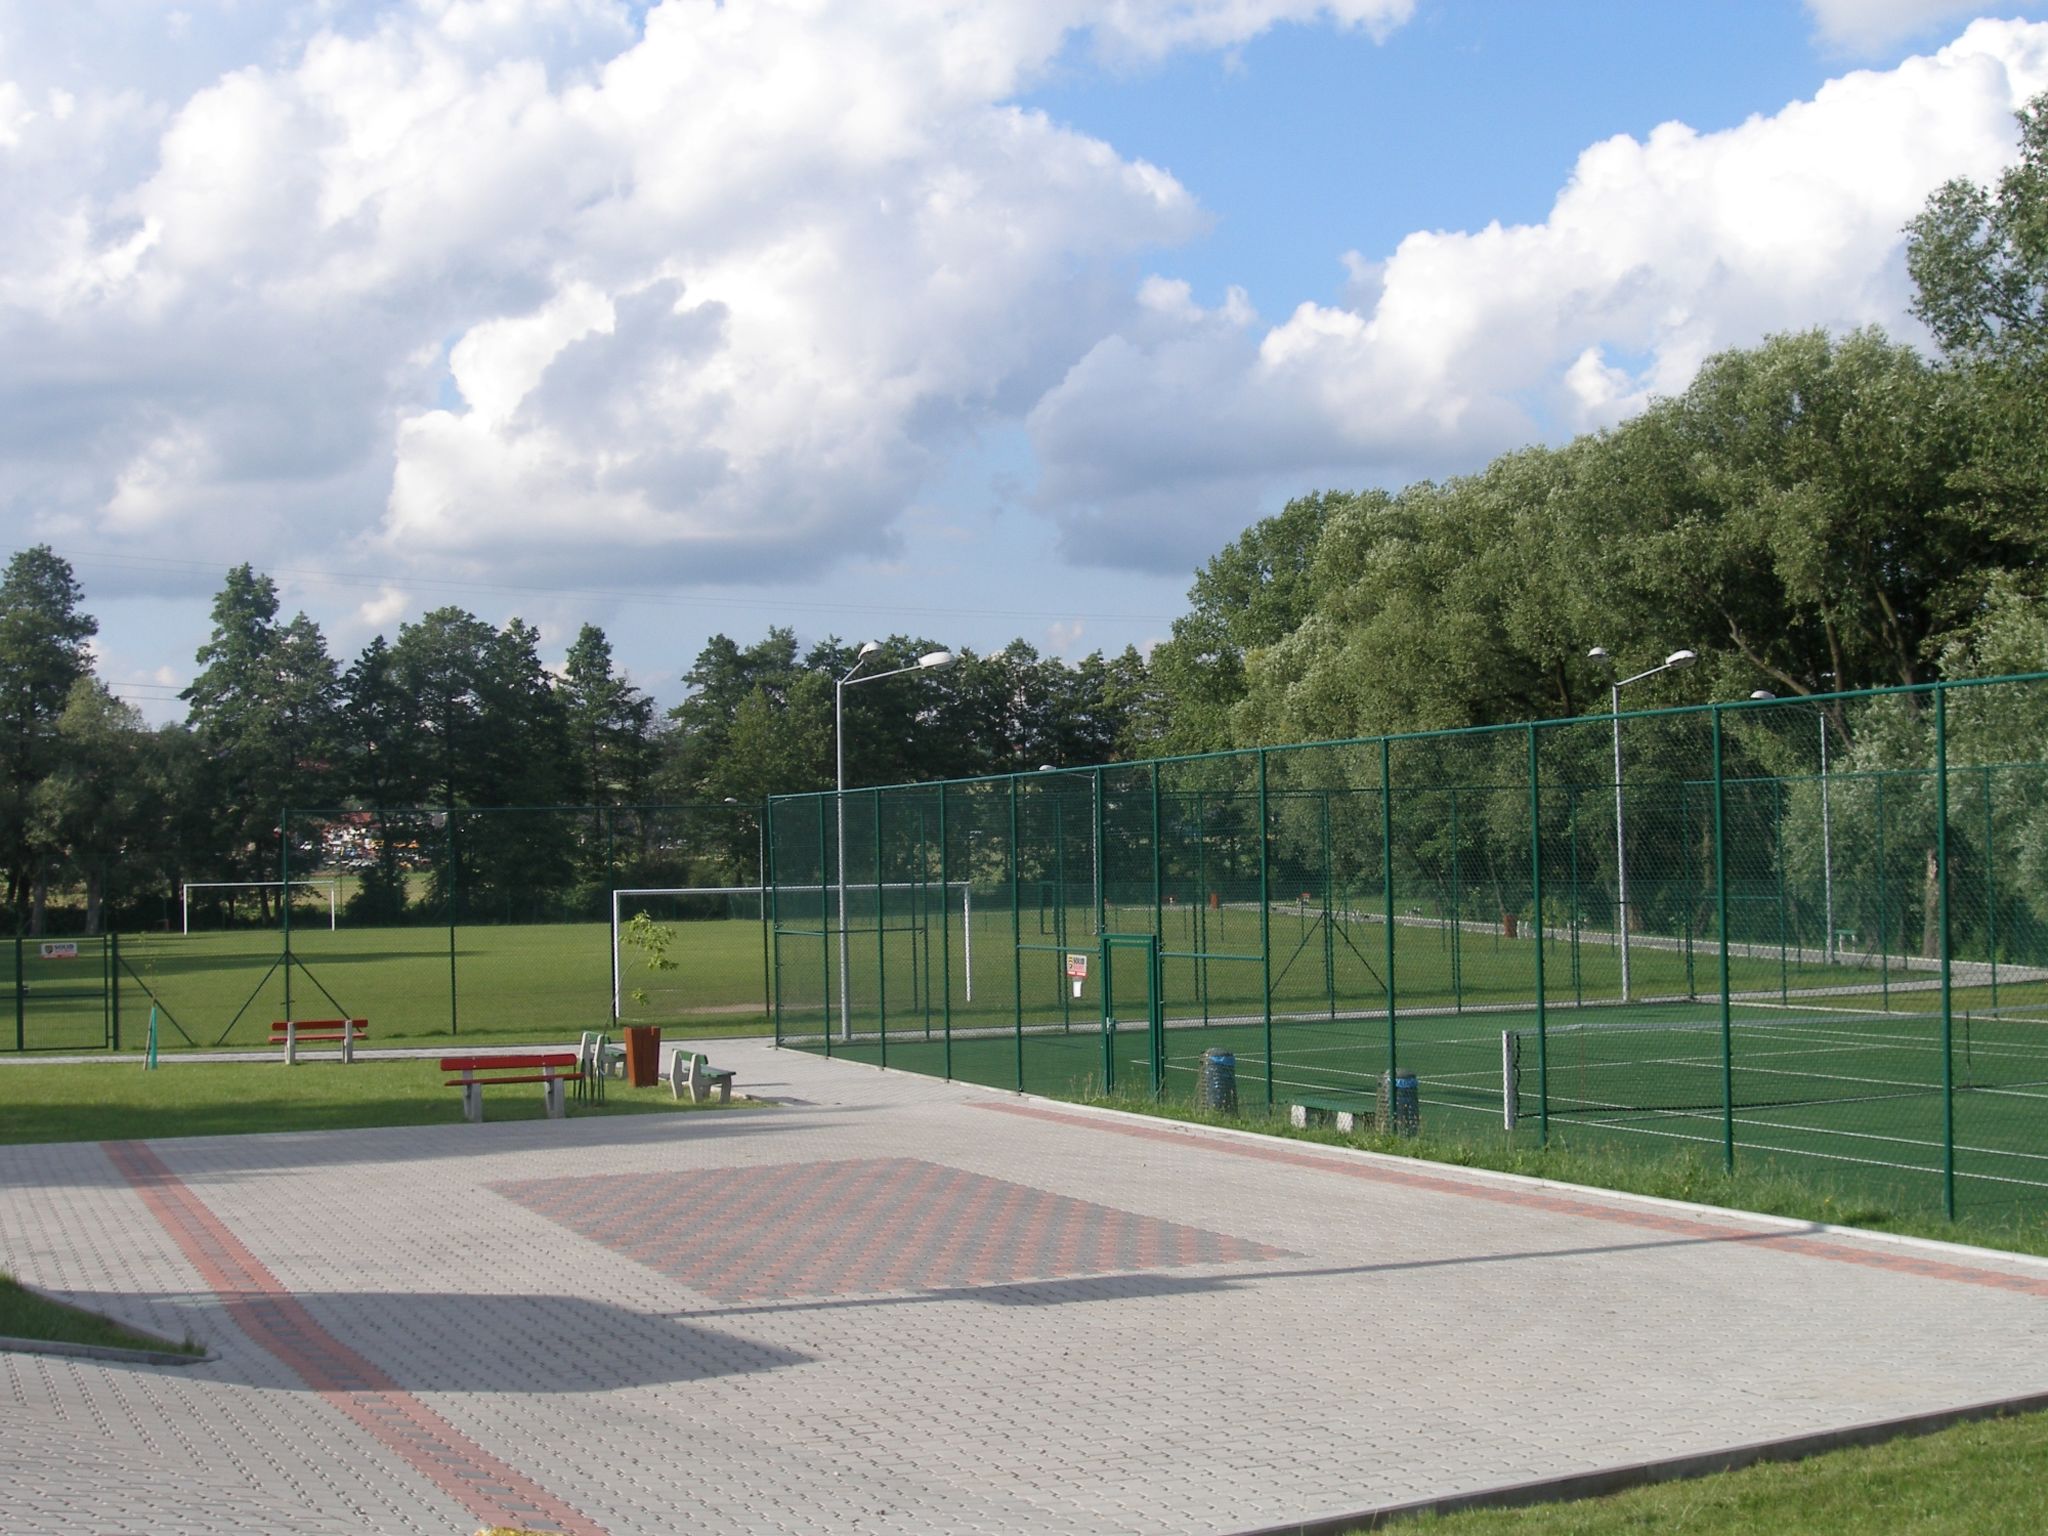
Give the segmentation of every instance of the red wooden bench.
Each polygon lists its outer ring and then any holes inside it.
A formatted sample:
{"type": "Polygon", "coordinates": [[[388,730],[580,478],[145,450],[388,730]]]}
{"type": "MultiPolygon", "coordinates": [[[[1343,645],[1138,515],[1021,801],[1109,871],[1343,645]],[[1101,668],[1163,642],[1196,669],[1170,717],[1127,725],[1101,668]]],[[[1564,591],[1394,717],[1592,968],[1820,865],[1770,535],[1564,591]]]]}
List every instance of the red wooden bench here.
{"type": "Polygon", "coordinates": [[[541,1082],[548,1118],[563,1118],[566,1112],[563,1083],[582,1081],[578,1053],[571,1051],[442,1057],[439,1064],[444,1073],[460,1074],[448,1079],[446,1085],[462,1088],[465,1119],[480,1123],[483,1119],[483,1089],[488,1086],[541,1082]]]}
{"type": "Polygon", "coordinates": [[[338,1042],[341,1047],[340,1056],[343,1061],[353,1061],[353,1046],[365,1037],[368,1027],[366,1019],[326,1019],[272,1022],[269,1044],[285,1046],[287,1064],[296,1062],[298,1045],[308,1042],[338,1042]]]}

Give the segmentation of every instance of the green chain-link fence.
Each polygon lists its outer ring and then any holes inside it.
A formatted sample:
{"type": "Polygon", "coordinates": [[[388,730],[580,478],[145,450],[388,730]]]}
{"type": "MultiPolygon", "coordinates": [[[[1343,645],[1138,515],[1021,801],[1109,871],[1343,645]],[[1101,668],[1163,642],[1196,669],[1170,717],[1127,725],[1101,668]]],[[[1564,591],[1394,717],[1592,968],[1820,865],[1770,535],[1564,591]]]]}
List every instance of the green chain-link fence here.
{"type": "Polygon", "coordinates": [[[568,1036],[617,1024],[760,1019],[767,1010],[759,807],[726,804],[696,806],[286,810],[275,860],[262,880],[198,879],[183,883],[156,927],[66,940],[22,936],[0,943],[0,995],[12,1011],[9,1045],[24,1050],[141,1047],[153,1010],[160,1044],[168,1048],[264,1045],[275,1021],[346,1017],[370,1020],[371,1042],[448,1035],[568,1036]]]}
{"type": "Polygon", "coordinates": [[[1415,1077],[1422,1121],[1434,1134],[1701,1152],[1780,1167],[1942,1208],[2048,1204],[2048,674],[1834,696],[1637,713],[772,800],[766,840],[773,1009],[781,1043],[992,1085],[1062,1095],[1118,1090],[1195,1100],[1215,1091],[1218,1052],[1229,1054],[1240,1103],[1280,1110],[1307,1100],[1374,1110],[1395,1074],[1415,1077]]]}

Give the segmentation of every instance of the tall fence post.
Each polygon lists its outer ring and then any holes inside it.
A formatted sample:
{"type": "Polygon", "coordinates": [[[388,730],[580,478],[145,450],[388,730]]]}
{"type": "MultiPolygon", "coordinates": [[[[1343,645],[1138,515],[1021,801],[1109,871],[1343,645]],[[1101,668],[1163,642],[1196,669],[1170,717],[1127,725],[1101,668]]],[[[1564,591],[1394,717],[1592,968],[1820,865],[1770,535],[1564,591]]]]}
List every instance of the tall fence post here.
{"type": "Polygon", "coordinates": [[[17,1052],[25,1051],[25,1034],[26,990],[24,969],[25,959],[24,939],[18,927],[13,941],[14,951],[14,997],[17,1052]]]}
{"type": "Polygon", "coordinates": [[[1381,842],[1384,939],[1383,953],[1385,969],[1384,984],[1387,1021],[1387,1070],[1391,1092],[1392,1073],[1399,1071],[1396,1008],[1397,996],[1395,970],[1395,904],[1389,738],[1383,734],[1379,739],[1379,771],[1381,798],[1381,842]]]}
{"type": "Polygon", "coordinates": [[[1526,728],[1526,743],[1530,829],[1531,886],[1533,903],[1539,1114],[1539,1142],[1547,1147],[1549,1128],[1549,1092],[1547,1072],[1547,988],[1545,983],[1542,923],[1543,886],[1542,882],[1540,768],[1537,726],[1532,722],[1526,728]]]}
{"type": "Polygon", "coordinates": [[[279,829],[280,853],[280,882],[284,1021],[288,1023],[294,1019],[292,993],[292,972],[290,870],[291,814],[288,806],[281,809],[279,829]]]}
{"type": "Polygon", "coordinates": [[[1015,1061],[1017,1091],[1023,1091],[1025,1080],[1024,1059],[1021,908],[1021,878],[1020,871],[1018,785],[1016,777],[1012,776],[1009,782],[1009,854],[1011,891],[1015,1061]]]}
{"type": "Polygon", "coordinates": [[[1265,748],[1259,748],[1256,760],[1257,807],[1259,822],[1259,889],[1260,911],[1259,925],[1261,956],[1264,1080],[1267,1110],[1271,1111],[1275,1096],[1270,917],[1270,871],[1271,855],[1268,796],[1268,757],[1265,748]]]}
{"type": "Polygon", "coordinates": [[[1714,704],[1711,713],[1714,851],[1717,918],[1719,1009],[1722,1044],[1723,1135],[1724,1168],[1732,1173],[1735,1153],[1733,1103],[1730,944],[1728,898],[1723,730],[1721,707],[1714,704]]]}
{"type": "Polygon", "coordinates": [[[1955,1100],[1954,1087],[1949,844],[1948,831],[1949,815],[1945,685],[1935,685],[1935,715],[1937,919],[1943,1104],[1943,1194],[1945,1211],[1950,1221],[1956,1217],[1955,1100]]]}
{"type": "Polygon", "coordinates": [[[450,1035],[459,1034],[459,1022],[457,970],[457,938],[459,861],[457,849],[457,814],[452,802],[445,808],[446,826],[445,851],[448,864],[447,898],[450,1024],[450,1035]]]}
{"type": "MultiPolygon", "coordinates": [[[[937,827],[941,928],[940,942],[941,958],[941,974],[940,981],[943,1075],[946,1081],[952,1081],[951,992],[950,891],[950,871],[947,787],[941,783],[938,792],[937,827]]],[[[963,943],[966,939],[964,923],[971,918],[963,918],[963,943]]],[[[971,887],[972,869],[970,860],[969,881],[971,887]]]]}

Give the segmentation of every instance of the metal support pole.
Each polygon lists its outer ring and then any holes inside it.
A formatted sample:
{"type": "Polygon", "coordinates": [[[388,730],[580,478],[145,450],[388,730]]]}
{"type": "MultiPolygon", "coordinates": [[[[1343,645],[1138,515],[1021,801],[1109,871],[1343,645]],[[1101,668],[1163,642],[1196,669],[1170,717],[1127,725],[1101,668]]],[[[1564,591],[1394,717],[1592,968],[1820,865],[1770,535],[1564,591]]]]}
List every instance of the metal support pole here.
{"type": "Polygon", "coordinates": [[[1631,1000],[1631,983],[1628,935],[1628,903],[1623,776],[1619,724],[1619,682],[1610,685],[1617,884],[1616,921],[1620,971],[1620,995],[1623,1002],[1631,1000]]]}
{"type": "Polygon", "coordinates": [[[1950,899],[1946,717],[1946,689],[1938,684],[1935,690],[1936,837],[1938,926],[1942,1055],[1943,1124],[1943,1183],[1945,1212],[1950,1220],[1956,1219],[1956,1159],[1950,899]]]}
{"type": "Polygon", "coordinates": [[[289,1024],[294,1019],[292,1000],[290,861],[290,810],[286,806],[280,813],[279,835],[280,881],[284,1023],[289,1024]]]}
{"type": "Polygon", "coordinates": [[[1268,812],[1268,756],[1262,747],[1257,753],[1257,805],[1259,820],[1259,877],[1263,1039],[1265,1062],[1264,1076],[1267,1108],[1271,1110],[1275,1094],[1274,1071],[1270,921],[1270,851],[1268,812]]]}
{"type": "Polygon", "coordinates": [[[843,696],[846,679],[842,678],[835,683],[835,724],[837,835],[837,912],[838,932],[837,947],[841,1041],[848,1041],[851,1037],[848,979],[845,837],[845,779],[843,713],[843,696]]]}
{"type": "Polygon", "coordinates": [[[1726,857],[1725,784],[1721,708],[1717,705],[1712,708],[1711,728],[1714,805],[1714,859],[1716,884],[1719,957],[1719,1006],[1722,1044],[1724,1168],[1732,1172],[1734,1165],[1734,1145],[1730,947],[1726,857]]]}
{"type": "Polygon", "coordinates": [[[1825,711],[1819,711],[1821,793],[1823,836],[1824,876],[1825,953],[1826,963],[1832,967],[1836,959],[1836,946],[1832,868],[1831,823],[1831,791],[1828,761],[1828,723],[1825,711]]]}
{"type": "Polygon", "coordinates": [[[1547,1146],[1549,1127],[1548,1111],[1549,1103],[1547,1072],[1547,1001],[1544,971],[1544,949],[1541,936],[1542,882],[1540,773],[1537,728],[1532,722],[1526,729],[1532,895],[1538,917],[1536,940],[1534,946],[1535,966],[1536,1022],[1538,1058],[1539,1138],[1547,1146]]]}
{"type": "MultiPolygon", "coordinates": [[[[947,794],[945,786],[941,784],[938,794],[938,825],[937,832],[939,857],[941,936],[941,1013],[943,1076],[947,1081],[952,1081],[950,899],[947,794]]],[[[970,881],[972,875],[970,858],[970,881]]]]}
{"type": "Polygon", "coordinates": [[[1393,871],[1390,743],[1383,734],[1379,741],[1379,769],[1381,796],[1381,840],[1385,975],[1384,980],[1387,1017],[1387,1070],[1390,1074],[1398,1070],[1394,912],[1395,895],[1393,871]]]}

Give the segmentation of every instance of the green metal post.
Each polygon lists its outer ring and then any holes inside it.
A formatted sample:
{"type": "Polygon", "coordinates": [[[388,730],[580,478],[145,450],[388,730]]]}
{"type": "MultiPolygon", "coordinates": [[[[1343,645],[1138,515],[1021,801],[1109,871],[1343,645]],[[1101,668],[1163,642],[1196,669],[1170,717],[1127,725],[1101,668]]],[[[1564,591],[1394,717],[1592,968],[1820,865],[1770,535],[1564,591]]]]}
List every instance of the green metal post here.
{"type": "Polygon", "coordinates": [[[1324,907],[1322,921],[1324,975],[1329,1014],[1333,1021],[1337,1012],[1336,999],[1334,933],[1334,913],[1336,901],[1329,790],[1321,792],[1321,856],[1324,875],[1324,907]]]}
{"type": "Polygon", "coordinates": [[[457,855],[457,814],[452,804],[446,808],[446,855],[448,862],[448,895],[447,902],[450,1015],[450,1035],[459,1034],[456,937],[458,906],[459,861],[457,855]]]}
{"type": "Polygon", "coordinates": [[[1685,862],[1685,896],[1682,906],[1684,929],[1683,946],[1687,996],[1689,1000],[1697,997],[1695,970],[1694,931],[1696,924],[1697,874],[1695,865],[1696,851],[1692,840],[1690,822],[1690,784],[1682,783],[1680,789],[1682,834],[1685,862]]]}
{"type": "Polygon", "coordinates": [[[1540,919],[1542,892],[1540,765],[1537,728],[1532,722],[1526,728],[1532,893],[1538,918],[1534,947],[1535,959],[1536,1024],[1538,1055],[1539,1137],[1541,1144],[1547,1145],[1549,1129],[1549,1101],[1547,1071],[1547,992],[1544,975],[1544,958],[1540,919]]]}
{"type": "Polygon", "coordinates": [[[946,787],[941,785],[938,792],[938,835],[941,930],[941,980],[940,995],[943,1067],[943,1077],[952,1080],[950,897],[950,870],[946,787]]]}
{"type": "Polygon", "coordinates": [[[1881,773],[1876,780],[1875,802],[1877,879],[1878,883],[1878,940],[1881,974],[1881,1004],[1884,1009],[1889,1010],[1889,948],[1887,932],[1887,908],[1885,875],[1886,863],[1884,840],[1884,801],[1885,779],[1881,773]]]}
{"type": "Polygon", "coordinates": [[[1202,1021],[1205,1027],[1209,1024],[1209,977],[1207,917],[1209,895],[1206,867],[1207,830],[1205,793],[1198,790],[1195,795],[1197,872],[1194,928],[1195,932],[1194,947],[1199,957],[1197,961],[1197,989],[1200,996],[1202,1021]]]}
{"type": "MultiPolygon", "coordinates": [[[[1068,943],[1066,913],[1068,891],[1064,857],[1064,795],[1055,791],[1053,804],[1055,828],[1054,887],[1056,895],[1054,910],[1054,942],[1063,951],[1068,943]]],[[[1063,1033],[1071,1031],[1071,1014],[1069,990],[1063,983],[1059,988],[1063,1033]]],[[[1055,956],[1056,969],[1064,964],[1064,956],[1055,956]]]]}
{"type": "Polygon", "coordinates": [[[16,1052],[25,1051],[25,1001],[27,993],[25,981],[25,952],[23,935],[18,930],[14,939],[14,976],[16,1039],[16,1052]]]}
{"type": "Polygon", "coordinates": [[[288,806],[281,811],[279,828],[282,956],[284,1021],[289,1022],[294,1018],[292,1000],[291,904],[290,895],[290,812],[288,806]]]}
{"type": "Polygon", "coordinates": [[[780,935],[779,882],[776,877],[772,855],[772,801],[764,798],[760,811],[760,868],[763,887],[764,936],[764,1002],[769,1009],[774,1041],[780,1046],[783,1039],[783,1011],[780,984],[780,935]]]}
{"type": "Polygon", "coordinates": [[[775,989],[771,963],[771,932],[773,913],[773,892],[768,851],[769,803],[765,797],[757,811],[757,882],[761,887],[763,985],[764,1009],[772,1009],[775,989]]]}
{"type": "Polygon", "coordinates": [[[1021,1093],[1024,1089],[1023,1013],[1021,911],[1019,843],[1018,785],[1014,775],[1009,782],[1009,848],[1012,906],[1013,950],[1014,1024],[1017,1088],[1021,1093]]]}
{"type": "Polygon", "coordinates": [[[1392,817],[1390,772],[1390,743],[1383,734],[1379,740],[1379,768],[1381,799],[1381,840],[1383,921],[1385,932],[1384,952],[1385,970],[1384,979],[1387,1016],[1387,1071],[1391,1073],[1398,1069],[1396,1002],[1392,817]]]}
{"type": "Polygon", "coordinates": [[[1722,1042],[1724,1167],[1732,1172],[1734,1165],[1734,1137],[1732,1059],[1732,1026],[1729,915],[1727,898],[1725,792],[1721,707],[1716,704],[1711,715],[1713,786],[1714,854],[1719,954],[1719,1005],[1722,1042]]]}
{"type": "Polygon", "coordinates": [[[1268,819],[1268,759],[1265,749],[1260,748],[1257,755],[1257,807],[1259,819],[1259,873],[1263,1040],[1264,1044],[1266,1105],[1270,1112],[1275,1097],[1270,924],[1270,831],[1268,819]]]}
{"type": "Polygon", "coordinates": [[[1571,934],[1569,954],[1569,968],[1575,1004],[1583,1005],[1583,983],[1580,935],[1581,892],[1579,882],[1579,847],[1577,835],[1577,818],[1578,804],[1575,798],[1571,803],[1568,820],[1570,844],[1571,878],[1571,934]]]}
{"type": "Polygon", "coordinates": [[[1951,943],[1946,718],[1946,687],[1935,685],[1936,834],[1939,968],[1941,1017],[1944,1161],[1943,1182],[1945,1211],[1950,1221],[1956,1218],[1956,1170],[1951,943]]]}
{"type": "Polygon", "coordinates": [[[832,930],[831,925],[835,902],[825,894],[826,872],[836,868],[833,856],[837,848],[828,848],[827,835],[828,823],[824,799],[821,795],[816,802],[818,827],[820,903],[820,958],[824,1006],[823,1033],[826,1058],[832,1057],[835,1005],[832,930]]]}
{"type": "Polygon", "coordinates": [[[1778,914],[1780,945],[1781,1003],[1789,1002],[1789,976],[1788,959],[1789,943],[1786,880],[1786,852],[1784,836],[1784,789],[1782,777],[1774,777],[1775,824],[1774,837],[1778,892],[1778,914]]]}
{"type": "Polygon", "coordinates": [[[1984,825],[1985,871],[1987,906],[1987,952],[1990,971],[1990,1003],[1994,1012],[1998,1007],[1998,967],[1999,955],[1997,921],[1998,899],[1995,874],[1996,852],[1992,798],[1992,767],[1986,764],[1982,770],[1984,807],[1984,825]]]}
{"type": "Polygon", "coordinates": [[[109,1016],[111,1031],[111,1049],[118,1052],[121,1047],[119,935],[117,930],[110,929],[107,939],[109,1016]]]}
{"type": "Polygon", "coordinates": [[[1454,784],[1450,792],[1451,903],[1450,952],[1454,1012],[1462,1012],[1462,859],[1459,843],[1459,814],[1458,789],[1454,784]]]}
{"type": "Polygon", "coordinates": [[[886,924],[884,908],[882,837],[882,798],[879,791],[873,791],[874,893],[876,911],[874,916],[877,948],[877,968],[876,987],[879,1064],[886,1069],[887,1063],[886,992],[886,924]]]}
{"type": "Polygon", "coordinates": [[[1093,845],[1091,856],[1095,884],[1094,931],[1097,936],[1107,931],[1106,918],[1107,880],[1103,862],[1106,845],[1105,803],[1102,770],[1098,767],[1092,771],[1093,845]]]}

